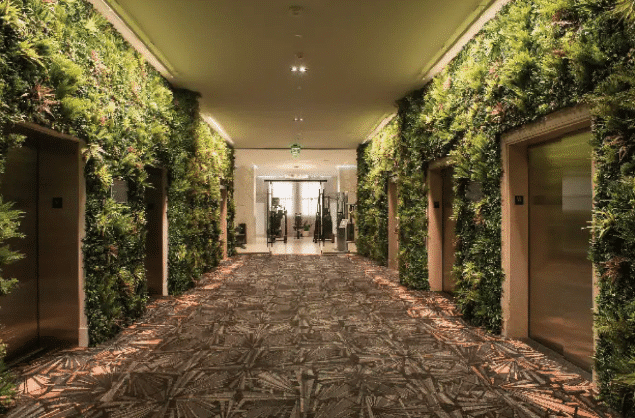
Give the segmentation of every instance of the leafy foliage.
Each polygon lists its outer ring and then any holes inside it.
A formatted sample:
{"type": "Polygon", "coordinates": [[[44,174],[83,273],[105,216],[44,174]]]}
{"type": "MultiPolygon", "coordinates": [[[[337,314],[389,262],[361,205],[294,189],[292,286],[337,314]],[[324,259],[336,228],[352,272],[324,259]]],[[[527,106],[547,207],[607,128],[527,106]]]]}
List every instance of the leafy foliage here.
{"type": "MultiPolygon", "coordinates": [[[[218,264],[221,257],[220,228],[220,183],[228,186],[229,204],[229,223],[233,224],[233,151],[200,118],[196,93],[172,88],[85,0],[1,0],[0,5],[0,133],[0,172],[7,152],[13,147],[20,146],[20,138],[9,134],[13,122],[32,122],[81,139],[87,144],[83,150],[87,191],[86,204],[86,235],[84,242],[86,309],[91,344],[99,343],[111,337],[143,312],[148,301],[144,266],[145,250],[145,191],[148,186],[146,166],[163,166],[169,171],[169,288],[174,294],[187,289],[201,273],[218,264]],[[115,179],[126,181],[129,190],[127,203],[116,202],[111,195],[111,187],[115,179]]],[[[17,236],[18,213],[0,199],[0,246],[6,239],[17,236]]],[[[5,246],[0,247],[0,267],[19,256],[5,246]]],[[[7,292],[14,282],[0,278],[0,292],[7,292]]],[[[0,388],[0,398],[6,393],[0,388]]]]}
{"type": "Polygon", "coordinates": [[[418,288],[427,288],[427,256],[424,239],[427,229],[426,210],[426,171],[431,162],[449,155],[454,167],[454,216],[456,220],[456,261],[453,270],[457,280],[457,301],[466,319],[493,332],[499,332],[502,326],[501,301],[503,274],[501,266],[501,162],[500,135],[562,108],[581,103],[590,103],[595,117],[594,138],[596,165],[596,209],[594,215],[594,239],[591,251],[600,279],[596,327],[599,337],[595,365],[600,381],[601,397],[630,417],[635,416],[635,79],[635,35],[632,0],[518,0],[510,3],[473,38],[447,67],[422,89],[411,93],[398,102],[398,139],[380,154],[371,154],[373,143],[394,130],[393,124],[359,151],[360,226],[367,228],[360,247],[364,255],[384,254],[385,242],[379,239],[371,239],[387,222],[381,217],[381,226],[373,217],[386,213],[385,199],[378,184],[377,167],[389,165],[399,173],[400,275],[402,282],[418,288]],[[480,183],[484,195],[475,202],[467,198],[471,182],[480,183]],[[377,161],[379,155],[389,161],[377,161]]]}
{"type": "Polygon", "coordinates": [[[386,266],[388,255],[388,199],[387,195],[388,179],[390,175],[394,170],[394,144],[397,137],[397,127],[396,120],[392,120],[381,133],[366,144],[362,144],[358,147],[357,170],[358,174],[357,211],[356,217],[358,228],[358,236],[356,242],[358,253],[373,259],[386,266]]]}

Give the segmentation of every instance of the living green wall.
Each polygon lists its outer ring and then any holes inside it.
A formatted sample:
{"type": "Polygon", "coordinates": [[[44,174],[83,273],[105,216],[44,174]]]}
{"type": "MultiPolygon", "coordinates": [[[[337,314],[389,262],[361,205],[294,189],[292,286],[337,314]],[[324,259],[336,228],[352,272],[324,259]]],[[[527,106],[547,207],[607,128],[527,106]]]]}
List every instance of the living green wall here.
{"type": "Polygon", "coordinates": [[[389,178],[394,169],[394,146],[398,134],[396,122],[392,121],[376,136],[366,143],[359,146],[357,152],[357,171],[358,181],[356,215],[358,234],[356,241],[357,252],[378,262],[386,266],[388,255],[388,237],[387,233],[388,223],[388,205],[387,190],[389,178]]]}
{"type": "MultiPolygon", "coordinates": [[[[502,327],[501,300],[503,274],[501,264],[501,199],[500,184],[502,173],[500,138],[502,134],[563,108],[583,103],[588,104],[594,117],[593,130],[596,166],[596,193],[593,229],[595,238],[590,248],[590,255],[597,268],[600,285],[595,325],[599,337],[595,365],[599,379],[601,398],[630,417],[635,416],[635,91],[635,38],[632,20],[633,1],[608,0],[517,0],[510,3],[469,42],[452,62],[425,87],[406,96],[398,102],[398,140],[384,153],[391,162],[367,157],[375,143],[381,140],[383,132],[359,150],[359,190],[366,193],[359,203],[358,221],[360,225],[388,224],[372,218],[377,214],[385,215],[385,197],[380,193],[368,193],[378,183],[374,168],[393,163],[399,181],[400,255],[400,276],[403,283],[419,288],[427,288],[425,237],[427,229],[426,212],[426,171],[431,162],[448,155],[454,167],[454,216],[456,220],[456,260],[453,271],[457,279],[456,300],[466,320],[497,333],[502,327]],[[480,183],[483,194],[475,201],[468,198],[469,183],[480,183]]],[[[377,233],[376,228],[359,229],[364,255],[384,254],[384,241],[371,238],[377,233]]]]}
{"type": "MultiPolygon", "coordinates": [[[[220,206],[221,186],[227,187],[230,254],[233,249],[233,150],[227,147],[222,138],[201,120],[196,93],[175,89],[137,53],[86,0],[0,0],[0,173],[7,151],[21,144],[21,136],[11,135],[11,125],[21,122],[31,122],[82,139],[86,145],[83,150],[87,191],[86,214],[86,236],[83,243],[86,302],[90,343],[95,344],[110,338],[145,311],[147,298],[144,264],[145,248],[145,191],[148,186],[146,166],[167,168],[169,180],[169,289],[174,294],[189,288],[199,275],[219,263],[222,253],[220,239],[220,206]],[[115,179],[125,180],[129,190],[127,203],[117,202],[111,197],[111,187],[115,179]]],[[[5,243],[15,235],[19,214],[0,198],[0,268],[18,256],[5,243]]],[[[1,278],[0,293],[6,293],[13,283],[9,278],[1,278]]]]}
{"type": "Polygon", "coordinates": [[[213,266],[217,265],[222,255],[222,248],[219,240],[221,232],[220,216],[221,186],[225,186],[228,191],[228,249],[233,252],[233,164],[234,158],[233,149],[224,146],[224,140],[197,117],[198,109],[196,97],[187,91],[176,91],[176,105],[184,110],[173,121],[174,132],[170,147],[162,157],[166,165],[173,168],[168,172],[170,186],[168,192],[169,267],[168,286],[170,293],[179,293],[191,287],[193,283],[192,279],[196,278],[213,266]]]}

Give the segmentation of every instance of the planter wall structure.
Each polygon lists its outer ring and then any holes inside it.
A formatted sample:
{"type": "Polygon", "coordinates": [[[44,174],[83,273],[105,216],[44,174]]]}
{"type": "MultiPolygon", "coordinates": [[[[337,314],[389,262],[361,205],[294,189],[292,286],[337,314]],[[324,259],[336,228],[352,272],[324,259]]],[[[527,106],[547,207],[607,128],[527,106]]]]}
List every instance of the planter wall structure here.
{"type": "Polygon", "coordinates": [[[399,230],[399,272],[402,283],[414,288],[429,289],[428,257],[427,253],[429,166],[446,157],[453,168],[453,217],[456,221],[454,276],[456,280],[455,297],[465,319],[494,333],[504,331],[502,300],[506,277],[502,265],[502,247],[506,238],[502,231],[502,136],[565,109],[587,106],[591,118],[595,195],[588,254],[595,267],[596,294],[594,317],[595,343],[594,370],[603,400],[630,417],[635,416],[635,271],[635,97],[635,32],[633,26],[632,1],[517,0],[506,5],[463,49],[446,67],[425,86],[398,101],[397,117],[372,139],[358,148],[358,212],[360,253],[385,263],[386,245],[387,204],[381,172],[387,169],[397,173],[399,230]],[[481,194],[475,200],[470,184],[479,184],[481,194]]]}
{"type": "MultiPolygon", "coordinates": [[[[63,0],[48,2],[37,0],[2,0],[0,6],[0,174],[4,175],[4,158],[11,149],[21,146],[25,138],[13,128],[26,122],[83,141],[82,154],[86,184],[85,235],[83,242],[85,309],[90,344],[97,344],[110,338],[141,315],[148,299],[144,265],[145,249],[145,191],[149,186],[146,167],[158,167],[167,171],[168,265],[168,288],[172,295],[188,289],[201,274],[218,264],[223,254],[221,235],[221,185],[226,187],[228,256],[234,251],[233,149],[201,119],[197,93],[175,88],[147,63],[86,0],[63,0]],[[115,182],[123,182],[128,186],[125,202],[113,199],[112,187],[115,182]]],[[[0,268],[21,257],[6,242],[19,237],[20,213],[0,197],[0,268]]],[[[3,277],[0,269],[0,293],[7,294],[16,283],[11,277],[3,277]]],[[[0,387],[0,396],[10,394],[12,386],[5,381],[0,387]]]]}

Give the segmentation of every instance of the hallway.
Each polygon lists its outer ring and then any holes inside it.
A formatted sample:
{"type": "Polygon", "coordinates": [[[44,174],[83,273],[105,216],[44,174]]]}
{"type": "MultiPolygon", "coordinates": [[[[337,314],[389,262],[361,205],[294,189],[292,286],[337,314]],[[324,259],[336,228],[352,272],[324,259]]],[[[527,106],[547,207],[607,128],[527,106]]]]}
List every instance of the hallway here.
{"type": "MultiPolygon", "coordinates": [[[[321,242],[314,243],[312,237],[301,237],[299,240],[294,237],[290,237],[286,243],[278,241],[268,246],[266,237],[257,237],[254,243],[245,244],[244,248],[236,247],[237,254],[251,254],[270,253],[274,255],[318,255],[324,253],[338,253],[337,242],[334,243],[328,240],[323,243],[321,242]]],[[[354,242],[347,242],[348,252],[352,253],[356,252],[356,246],[354,242]]]]}
{"type": "Polygon", "coordinates": [[[280,256],[256,255],[234,257],[199,282],[197,288],[182,296],[159,299],[150,306],[146,315],[111,342],[99,347],[67,351],[41,359],[20,369],[18,406],[11,410],[7,417],[298,417],[453,417],[468,416],[541,417],[549,414],[585,417],[608,416],[592,399],[591,384],[520,342],[500,339],[464,325],[450,301],[440,294],[405,290],[399,286],[394,272],[356,256],[280,256]]]}

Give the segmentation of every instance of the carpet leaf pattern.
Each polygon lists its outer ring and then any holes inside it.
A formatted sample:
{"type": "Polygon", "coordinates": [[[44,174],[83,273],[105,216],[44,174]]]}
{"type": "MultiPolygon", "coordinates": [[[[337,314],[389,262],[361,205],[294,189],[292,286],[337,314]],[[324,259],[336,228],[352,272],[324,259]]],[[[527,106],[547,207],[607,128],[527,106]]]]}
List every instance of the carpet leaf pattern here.
{"type": "Polygon", "coordinates": [[[257,418],[262,417],[320,418],[467,417],[617,417],[594,401],[595,387],[579,375],[522,342],[494,336],[464,323],[451,299],[439,293],[409,290],[400,285],[396,273],[359,256],[283,256],[251,255],[232,258],[201,278],[196,288],[179,297],[160,298],[152,303],[144,317],[111,341],[98,347],[53,353],[14,370],[18,378],[20,396],[6,417],[116,417],[120,418],[169,417],[257,418]]]}

